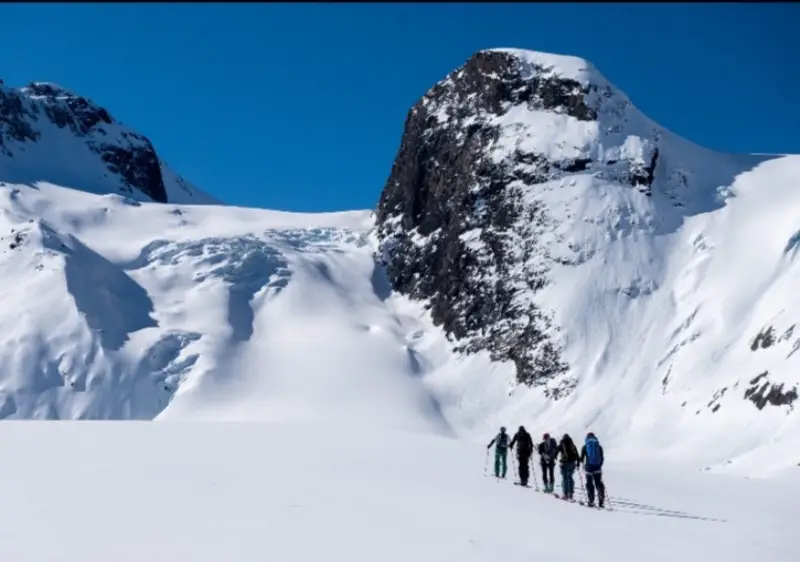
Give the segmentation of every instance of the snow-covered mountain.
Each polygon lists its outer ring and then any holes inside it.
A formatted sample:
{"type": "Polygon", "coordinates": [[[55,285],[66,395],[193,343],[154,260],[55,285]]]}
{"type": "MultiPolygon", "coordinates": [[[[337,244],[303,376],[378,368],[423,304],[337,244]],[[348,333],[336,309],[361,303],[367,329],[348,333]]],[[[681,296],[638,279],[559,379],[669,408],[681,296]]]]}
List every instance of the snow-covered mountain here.
{"type": "Polygon", "coordinates": [[[786,453],[787,440],[800,445],[800,416],[795,410],[800,375],[800,156],[725,155],[694,145],[649,120],[586,60],[506,48],[479,52],[433,88],[410,111],[399,151],[377,211],[380,239],[391,282],[399,292],[426,301],[436,324],[444,328],[458,349],[485,352],[516,367],[503,377],[509,391],[487,394],[479,380],[498,375],[466,372],[453,375],[464,390],[461,405],[488,401],[501,419],[523,419],[559,425],[588,424],[630,446],[631,454],[666,449],[668,457],[684,452],[699,461],[748,464],[797,466],[800,456],[786,453]]]}
{"type": "Polygon", "coordinates": [[[391,428],[483,440],[500,425],[526,424],[535,433],[597,431],[616,461],[644,459],[760,475],[799,464],[800,424],[795,408],[800,360],[800,300],[792,294],[798,280],[800,158],[789,156],[726,156],[695,146],[651,122],[585,60],[498,49],[479,53],[431,90],[410,112],[402,144],[377,210],[307,215],[222,206],[166,168],[147,139],[113,120],[105,110],[52,84],[2,90],[0,105],[0,274],[9,281],[0,287],[0,417],[58,419],[180,419],[304,421],[391,428]]]}
{"type": "Polygon", "coordinates": [[[148,139],[117,121],[106,109],[55,84],[36,82],[19,89],[7,88],[0,80],[0,179],[10,183],[31,184],[42,181],[100,194],[119,193],[136,200],[197,204],[218,202],[176,174],[161,160],[148,139]]]}

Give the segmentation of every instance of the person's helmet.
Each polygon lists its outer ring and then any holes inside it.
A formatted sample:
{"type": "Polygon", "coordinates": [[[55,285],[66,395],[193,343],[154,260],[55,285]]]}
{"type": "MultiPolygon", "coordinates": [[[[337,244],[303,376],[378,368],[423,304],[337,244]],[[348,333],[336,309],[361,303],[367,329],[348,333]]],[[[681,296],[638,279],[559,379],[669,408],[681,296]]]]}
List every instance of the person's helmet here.
{"type": "Polygon", "coordinates": [[[525,426],[520,425],[519,428],[518,432],[522,432],[524,433],[526,431],[524,427],[525,426]]]}
{"type": "Polygon", "coordinates": [[[501,434],[506,432],[506,428],[507,427],[503,426],[500,429],[501,434]]]}
{"type": "Polygon", "coordinates": [[[549,433],[544,433],[543,438],[544,440],[548,440],[550,437],[549,433]]]}
{"type": "Polygon", "coordinates": [[[586,437],[587,439],[592,438],[596,438],[595,434],[592,432],[588,432],[586,437]]]}

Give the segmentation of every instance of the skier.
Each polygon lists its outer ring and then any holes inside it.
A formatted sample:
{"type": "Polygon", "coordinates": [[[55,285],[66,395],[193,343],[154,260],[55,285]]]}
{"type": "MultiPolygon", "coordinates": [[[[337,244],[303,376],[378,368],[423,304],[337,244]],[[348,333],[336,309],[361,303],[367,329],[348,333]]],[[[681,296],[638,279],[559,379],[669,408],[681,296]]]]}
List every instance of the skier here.
{"type": "Polygon", "coordinates": [[[558,444],[555,438],[551,437],[549,433],[543,434],[543,440],[538,446],[538,453],[540,457],[540,465],[543,476],[544,488],[545,493],[552,493],[554,489],[554,475],[555,459],[558,452],[558,444]]]}
{"type": "Polygon", "coordinates": [[[494,443],[495,445],[495,455],[494,472],[496,477],[505,479],[507,470],[507,449],[509,441],[509,437],[504,426],[500,428],[500,433],[491,440],[487,447],[487,449],[491,448],[494,443]]]}
{"type": "Polygon", "coordinates": [[[574,491],[574,474],[579,458],[579,454],[573,440],[568,434],[564,434],[559,444],[560,468],[562,480],[563,499],[573,501],[574,491]]]}
{"type": "Polygon", "coordinates": [[[604,454],[603,449],[593,432],[589,432],[586,437],[584,446],[582,448],[580,458],[580,463],[585,463],[584,467],[584,471],[586,475],[586,488],[588,503],[590,507],[594,507],[595,493],[595,488],[597,489],[598,497],[598,504],[600,508],[604,508],[605,496],[605,486],[602,480],[602,466],[604,462],[604,454]]]}
{"type": "Polygon", "coordinates": [[[524,426],[520,426],[518,430],[509,445],[509,449],[513,449],[514,445],[517,444],[517,456],[519,469],[520,483],[523,486],[528,486],[529,472],[529,465],[531,457],[533,453],[533,441],[531,435],[525,430],[524,426]]]}

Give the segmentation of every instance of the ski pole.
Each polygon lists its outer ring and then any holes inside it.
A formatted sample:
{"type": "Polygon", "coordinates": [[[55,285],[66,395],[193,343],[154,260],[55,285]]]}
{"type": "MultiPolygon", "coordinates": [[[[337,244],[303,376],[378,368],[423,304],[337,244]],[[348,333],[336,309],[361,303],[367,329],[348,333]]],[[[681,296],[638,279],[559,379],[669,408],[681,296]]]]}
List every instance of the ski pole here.
{"type": "Polygon", "coordinates": [[[519,480],[518,468],[517,463],[516,457],[513,455],[511,455],[512,459],[512,464],[514,468],[515,480],[519,480]]]}
{"type": "Polygon", "coordinates": [[[611,509],[611,502],[610,497],[608,493],[608,489],[607,484],[603,481],[604,487],[604,499],[607,504],[609,509],[611,509]]]}
{"type": "Polygon", "coordinates": [[[580,464],[577,471],[578,472],[580,484],[581,484],[581,491],[585,499],[589,500],[588,499],[585,489],[584,483],[584,479],[582,474],[580,464]]]}
{"type": "Polygon", "coordinates": [[[536,492],[540,491],[540,490],[536,476],[535,471],[534,464],[532,461],[532,456],[528,459],[529,467],[530,465],[530,470],[535,486],[536,492]]]}
{"type": "Polygon", "coordinates": [[[484,474],[485,476],[488,475],[489,454],[489,448],[486,449],[485,467],[484,474]]]}

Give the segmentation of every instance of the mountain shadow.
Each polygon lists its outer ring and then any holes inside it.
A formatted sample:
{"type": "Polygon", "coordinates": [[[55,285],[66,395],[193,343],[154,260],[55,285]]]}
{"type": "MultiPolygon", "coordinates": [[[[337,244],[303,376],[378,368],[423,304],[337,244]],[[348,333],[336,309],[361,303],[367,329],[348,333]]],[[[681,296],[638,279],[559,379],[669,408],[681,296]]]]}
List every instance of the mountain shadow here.
{"type": "Polygon", "coordinates": [[[48,226],[41,225],[44,247],[62,253],[65,258],[65,273],[67,290],[74,300],[76,307],[83,315],[89,328],[98,334],[102,348],[118,351],[128,340],[130,334],[144,328],[157,327],[158,323],[152,316],[154,305],[146,290],[137,283],[121,269],[71,236],[62,236],[48,226]]]}

